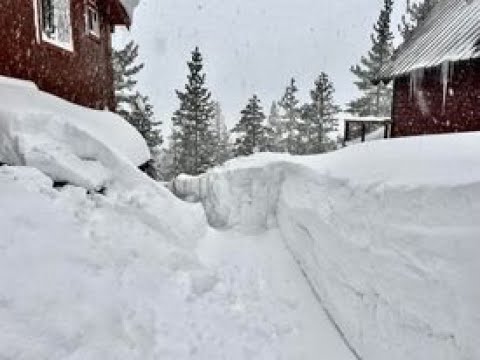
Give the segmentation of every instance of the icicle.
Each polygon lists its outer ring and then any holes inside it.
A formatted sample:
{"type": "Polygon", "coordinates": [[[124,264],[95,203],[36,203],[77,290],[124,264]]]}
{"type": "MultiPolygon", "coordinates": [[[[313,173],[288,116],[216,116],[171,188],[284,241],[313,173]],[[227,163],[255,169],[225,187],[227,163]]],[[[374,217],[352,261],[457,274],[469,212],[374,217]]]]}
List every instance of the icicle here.
{"type": "Polygon", "coordinates": [[[445,113],[446,101],[448,90],[448,86],[450,78],[450,62],[447,60],[442,63],[441,68],[441,80],[443,87],[443,92],[442,109],[442,113],[445,113]]]}
{"type": "Polygon", "coordinates": [[[417,97],[418,90],[421,86],[424,78],[425,70],[424,68],[420,68],[413,70],[410,74],[410,100],[415,96],[416,99],[417,97]]]}

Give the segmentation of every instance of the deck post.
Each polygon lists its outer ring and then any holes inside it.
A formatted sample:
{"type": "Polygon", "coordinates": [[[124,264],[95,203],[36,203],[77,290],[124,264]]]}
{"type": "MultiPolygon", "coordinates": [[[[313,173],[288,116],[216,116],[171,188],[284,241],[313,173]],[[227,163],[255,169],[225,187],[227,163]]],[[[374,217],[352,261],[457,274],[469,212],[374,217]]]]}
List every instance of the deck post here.
{"type": "Polygon", "coordinates": [[[344,146],[350,139],[350,123],[349,121],[345,121],[344,138],[344,146]]]}
{"type": "Polygon", "coordinates": [[[363,121],[361,127],[361,142],[365,142],[366,136],[366,125],[363,121]]]}

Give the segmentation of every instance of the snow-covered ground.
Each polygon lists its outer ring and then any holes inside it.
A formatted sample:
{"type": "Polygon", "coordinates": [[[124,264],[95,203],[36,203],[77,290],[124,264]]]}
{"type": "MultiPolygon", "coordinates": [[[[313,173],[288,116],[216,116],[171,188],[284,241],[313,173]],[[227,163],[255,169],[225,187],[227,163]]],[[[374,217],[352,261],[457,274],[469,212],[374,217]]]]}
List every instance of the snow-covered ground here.
{"type": "Polygon", "coordinates": [[[480,133],[473,133],[381,141],[354,146],[323,156],[301,157],[267,154],[236,160],[197,179],[182,177],[173,186],[183,196],[202,201],[211,224],[226,229],[240,229],[255,233],[266,229],[277,228],[311,283],[326,310],[350,344],[364,360],[415,359],[480,359],[480,351],[477,338],[480,333],[480,291],[476,277],[480,270],[480,225],[477,220],[480,212],[480,133]]]}
{"type": "Polygon", "coordinates": [[[316,360],[320,355],[328,359],[349,360],[354,359],[326,317],[277,231],[248,236],[234,231],[224,233],[208,229],[200,207],[183,203],[159,189],[157,194],[142,191],[142,186],[134,190],[111,191],[106,195],[88,195],[84,189],[70,186],[59,191],[53,190],[51,180],[37,170],[29,168],[0,167],[0,302],[0,359],[173,359],[217,359],[242,360],[295,359],[316,360]]]}
{"type": "Polygon", "coordinates": [[[199,178],[181,176],[173,187],[175,192],[199,204],[183,202],[135,168],[149,156],[145,143],[132,128],[113,115],[81,108],[45,94],[28,84],[6,81],[0,84],[0,96],[8,101],[0,103],[0,161],[15,166],[0,166],[0,359],[141,359],[316,360],[321,359],[410,360],[479,360],[477,337],[480,332],[480,290],[474,275],[480,273],[480,223],[480,133],[372,142],[349,147],[329,155],[306,157],[267,154],[236,160],[199,178]],[[52,181],[67,181],[67,186],[55,189],[52,181]],[[92,190],[103,188],[102,195],[92,190]]]}
{"type": "Polygon", "coordinates": [[[4,80],[0,90],[10,101],[0,104],[0,161],[17,166],[0,166],[0,331],[0,359],[32,360],[163,359],[289,360],[293,359],[316,360],[320,354],[330,359],[353,360],[352,354],[326,315],[276,230],[249,235],[236,231],[218,232],[208,226],[202,206],[180,201],[165,188],[137,170],[138,161],[147,155],[145,144],[131,128],[116,116],[78,107],[39,91],[28,83],[4,80]],[[67,186],[54,188],[54,181],[67,181],[67,186]],[[102,187],[102,195],[93,191],[102,187]]]}

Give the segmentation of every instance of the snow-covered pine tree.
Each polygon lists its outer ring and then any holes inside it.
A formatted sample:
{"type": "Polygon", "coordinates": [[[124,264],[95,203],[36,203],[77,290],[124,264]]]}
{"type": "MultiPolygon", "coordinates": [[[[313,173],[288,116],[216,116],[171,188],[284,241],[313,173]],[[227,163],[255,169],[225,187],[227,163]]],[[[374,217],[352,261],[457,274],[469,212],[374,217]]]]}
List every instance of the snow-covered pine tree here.
{"type": "Polygon", "coordinates": [[[131,105],[135,100],[136,93],[135,88],[137,84],[135,77],[144,67],[144,63],[137,64],[139,46],[132,41],[131,40],[124,48],[119,50],[115,49],[112,50],[112,61],[113,69],[116,106],[116,112],[122,115],[131,110],[131,105]]]}
{"type": "Polygon", "coordinates": [[[287,87],[279,105],[283,111],[281,119],[281,131],[279,145],[280,149],[291,154],[297,154],[297,149],[296,144],[298,132],[298,123],[300,118],[299,101],[296,96],[298,89],[295,84],[295,80],[293,77],[287,87]]]}
{"type": "Polygon", "coordinates": [[[160,151],[160,147],[163,143],[163,138],[161,134],[162,121],[155,121],[153,110],[153,108],[147,96],[142,96],[140,93],[136,92],[132,99],[131,108],[130,112],[124,111],[123,115],[128,122],[135,127],[145,140],[151,152],[151,160],[143,166],[144,171],[152,178],[158,180],[161,178],[159,168],[158,158],[160,151]]]}
{"type": "Polygon", "coordinates": [[[402,36],[404,41],[408,41],[410,39],[418,25],[422,23],[427,17],[436,4],[440,1],[438,0],[423,0],[415,1],[407,0],[406,13],[402,17],[402,22],[399,26],[399,31],[402,36]]]}
{"type": "Polygon", "coordinates": [[[158,158],[158,163],[160,164],[159,171],[163,180],[168,181],[172,180],[181,173],[181,172],[178,160],[178,154],[180,137],[178,133],[172,127],[170,136],[168,138],[168,146],[160,151],[158,158]]]}
{"type": "Polygon", "coordinates": [[[131,105],[131,112],[126,115],[127,121],[135,127],[145,139],[150,149],[154,149],[162,145],[163,141],[160,128],[163,122],[154,120],[153,107],[147,96],[143,96],[137,91],[133,97],[133,101],[131,105]]]}
{"type": "Polygon", "coordinates": [[[384,0],[384,4],[377,22],[374,26],[374,32],[371,36],[372,43],[372,47],[367,56],[362,56],[361,63],[351,67],[351,72],[359,79],[354,83],[363,94],[360,98],[349,103],[349,112],[363,116],[371,115],[376,116],[390,116],[391,108],[392,91],[391,87],[381,82],[375,85],[371,82],[378,76],[380,70],[389,60],[393,53],[393,34],[391,28],[391,19],[393,7],[393,0],[384,0]]]}
{"type": "Polygon", "coordinates": [[[329,136],[332,132],[336,131],[338,126],[338,120],[336,117],[339,111],[339,107],[334,103],[334,95],[335,91],[333,82],[329,78],[327,74],[322,72],[315,81],[314,88],[310,91],[311,103],[309,105],[311,117],[309,136],[309,153],[323,153],[330,150],[334,147],[331,139],[329,136]]]}
{"type": "Polygon", "coordinates": [[[230,157],[230,135],[227,128],[221,106],[219,102],[214,102],[214,130],[215,148],[216,146],[215,155],[215,161],[216,165],[220,165],[226,162],[230,157]]]}
{"type": "Polygon", "coordinates": [[[303,155],[313,153],[312,147],[314,131],[315,131],[314,122],[315,114],[315,110],[311,103],[306,103],[299,107],[300,121],[298,122],[297,129],[298,132],[296,138],[296,154],[303,155]]]}
{"type": "Polygon", "coordinates": [[[215,144],[213,131],[214,109],[213,103],[211,100],[211,93],[206,86],[206,75],[203,71],[203,59],[198,47],[192,53],[192,57],[188,64],[189,73],[185,87],[185,91],[176,91],[180,104],[180,108],[176,111],[172,120],[175,132],[178,137],[177,146],[178,166],[180,172],[192,175],[197,175],[202,173],[215,164],[215,144]]]}
{"type": "Polygon", "coordinates": [[[248,103],[244,110],[241,111],[241,119],[231,131],[236,134],[236,138],[234,146],[234,156],[243,156],[250,155],[256,152],[268,151],[268,142],[269,136],[272,130],[264,124],[266,118],[263,111],[260,101],[256,94],[253,97],[249,99],[248,103]]]}
{"type": "Polygon", "coordinates": [[[145,168],[151,177],[158,179],[157,173],[158,165],[155,161],[157,157],[159,149],[163,142],[160,125],[162,125],[162,121],[156,121],[154,116],[153,107],[148,97],[141,94],[136,90],[137,81],[135,77],[144,67],[143,63],[137,64],[138,56],[138,46],[132,40],[122,49],[112,51],[112,58],[114,74],[114,82],[116,106],[116,112],[136,128],[146,141],[152,154],[152,159],[145,168]]]}
{"type": "Polygon", "coordinates": [[[282,133],[282,121],[279,110],[277,102],[273,101],[271,106],[269,115],[267,120],[267,124],[271,129],[270,136],[268,140],[269,151],[281,151],[280,145],[282,133]]]}

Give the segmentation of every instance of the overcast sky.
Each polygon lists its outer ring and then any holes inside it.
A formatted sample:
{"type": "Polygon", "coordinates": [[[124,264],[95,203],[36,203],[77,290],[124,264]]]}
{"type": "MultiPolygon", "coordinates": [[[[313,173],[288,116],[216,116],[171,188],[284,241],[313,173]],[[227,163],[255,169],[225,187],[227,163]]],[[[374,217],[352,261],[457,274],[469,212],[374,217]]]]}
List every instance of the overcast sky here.
{"type": "MultiPolygon", "coordinates": [[[[174,90],[183,87],[186,79],[186,62],[192,49],[198,44],[205,58],[208,85],[212,91],[214,98],[220,101],[230,124],[238,120],[238,114],[253,93],[259,94],[267,113],[273,100],[279,100],[291,76],[296,77],[301,99],[305,100],[316,76],[323,71],[327,72],[335,84],[337,104],[343,105],[357,95],[349,69],[369,48],[371,30],[384,0],[149,0],[142,0],[135,14],[134,24],[129,35],[124,31],[117,32],[116,43],[132,37],[139,43],[141,60],[147,64],[139,78],[141,90],[152,99],[158,117],[167,123],[178,104],[174,90]]],[[[406,0],[397,0],[394,22],[395,31],[398,22],[406,0]]]]}

